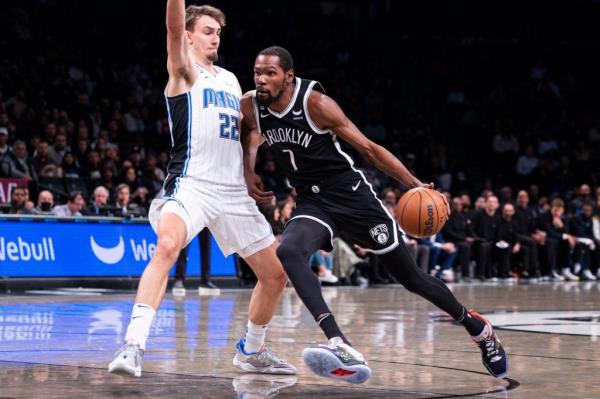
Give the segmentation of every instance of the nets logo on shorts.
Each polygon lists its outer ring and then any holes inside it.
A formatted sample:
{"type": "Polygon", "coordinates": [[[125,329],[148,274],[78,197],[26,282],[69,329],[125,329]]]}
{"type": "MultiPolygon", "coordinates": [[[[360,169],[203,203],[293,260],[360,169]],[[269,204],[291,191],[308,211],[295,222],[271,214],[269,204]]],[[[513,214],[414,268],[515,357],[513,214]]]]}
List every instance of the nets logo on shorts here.
{"type": "Polygon", "coordinates": [[[389,236],[388,229],[386,224],[380,224],[370,229],[370,234],[373,239],[378,243],[382,245],[386,244],[389,238],[389,236]]]}

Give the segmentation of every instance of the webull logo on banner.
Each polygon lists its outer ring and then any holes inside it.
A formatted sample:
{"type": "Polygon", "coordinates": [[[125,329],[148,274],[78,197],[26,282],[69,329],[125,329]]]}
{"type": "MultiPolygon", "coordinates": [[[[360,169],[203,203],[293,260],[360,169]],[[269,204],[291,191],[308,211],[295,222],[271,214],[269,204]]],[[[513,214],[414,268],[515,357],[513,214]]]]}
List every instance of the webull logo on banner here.
{"type": "MultiPolygon", "coordinates": [[[[110,247],[103,247],[96,242],[93,236],[90,236],[90,246],[97,259],[106,264],[117,264],[125,257],[126,247],[122,236],[120,236],[117,245],[110,247]]],[[[139,245],[134,239],[130,239],[129,241],[135,261],[149,261],[153,255],[156,245],[152,243],[149,244],[144,238],[139,245]]]]}
{"type": "MultiPolygon", "coordinates": [[[[91,277],[124,276],[140,276],[156,250],[156,235],[149,224],[141,223],[69,223],[57,222],[53,223],[32,221],[0,221],[0,277],[40,277],[47,276],[60,277],[87,276],[91,277]]],[[[234,257],[224,258],[218,249],[215,242],[211,240],[212,252],[211,270],[214,274],[235,275],[234,257]]],[[[200,272],[200,259],[199,246],[195,237],[194,243],[190,245],[188,269],[188,275],[197,276],[200,272]]]]}
{"type": "Polygon", "coordinates": [[[29,242],[22,239],[22,237],[17,237],[16,241],[5,240],[5,237],[0,237],[0,261],[10,260],[11,261],[56,261],[53,239],[49,237],[44,237],[40,240],[29,242]]]}
{"type": "MultiPolygon", "coordinates": [[[[32,241],[27,241],[20,237],[13,241],[0,237],[0,261],[23,261],[27,262],[32,261],[56,261],[56,255],[54,243],[52,237],[44,237],[40,240],[32,241]]],[[[95,240],[93,236],[90,236],[90,246],[97,259],[106,264],[118,264],[124,257],[126,250],[125,244],[122,236],[119,237],[119,241],[117,245],[113,247],[104,247],[99,245],[95,240]]],[[[149,243],[144,239],[139,243],[133,239],[129,239],[130,246],[135,261],[149,261],[155,250],[155,243],[149,243]]]]}
{"type": "Polygon", "coordinates": [[[123,257],[125,253],[125,247],[122,235],[119,237],[119,241],[117,245],[113,247],[103,247],[97,244],[93,236],[90,236],[90,245],[92,250],[94,254],[98,259],[104,263],[109,264],[115,264],[119,262],[123,257]]]}
{"type": "Polygon", "coordinates": [[[139,245],[131,238],[130,243],[133,254],[136,261],[149,261],[152,257],[156,247],[156,244],[152,243],[148,243],[144,238],[139,245]]]}

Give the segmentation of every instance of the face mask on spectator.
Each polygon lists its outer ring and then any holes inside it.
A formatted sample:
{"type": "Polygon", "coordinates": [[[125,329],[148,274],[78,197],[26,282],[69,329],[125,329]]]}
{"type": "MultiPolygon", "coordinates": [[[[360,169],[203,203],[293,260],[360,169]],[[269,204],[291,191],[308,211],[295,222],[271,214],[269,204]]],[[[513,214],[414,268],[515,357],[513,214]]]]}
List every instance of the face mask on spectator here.
{"type": "Polygon", "coordinates": [[[47,202],[41,202],[40,205],[40,209],[43,211],[50,211],[52,204],[53,203],[47,202]]]}

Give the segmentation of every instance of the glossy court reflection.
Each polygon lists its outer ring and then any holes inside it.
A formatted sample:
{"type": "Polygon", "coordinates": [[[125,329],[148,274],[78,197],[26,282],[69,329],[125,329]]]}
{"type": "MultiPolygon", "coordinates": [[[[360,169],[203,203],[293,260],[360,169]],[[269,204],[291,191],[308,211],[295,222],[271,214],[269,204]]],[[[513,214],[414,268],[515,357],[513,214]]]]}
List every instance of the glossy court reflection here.
{"type": "Polygon", "coordinates": [[[400,287],[363,289],[351,288],[325,289],[325,296],[354,343],[364,353],[373,369],[373,376],[367,384],[356,386],[333,383],[313,375],[301,362],[302,348],[323,340],[310,317],[292,291],[286,291],[268,334],[269,346],[300,368],[297,377],[243,374],[232,366],[235,342],[243,332],[250,291],[242,290],[225,291],[220,297],[188,296],[178,302],[168,297],[156,316],[144,361],[142,378],[137,379],[107,374],[105,367],[122,341],[134,295],[68,296],[5,296],[0,298],[0,397],[24,398],[29,397],[174,397],[254,398],[273,397],[404,398],[475,397],[505,398],[568,397],[600,397],[597,374],[600,364],[600,350],[598,345],[600,284],[509,286],[489,285],[454,285],[453,289],[463,302],[477,305],[496,325],[510,355],[510,380],[498,381],[487,375],[481,366],[478,349],[466,338],[463,329],[446,320],[435,308],[400,287]]]}

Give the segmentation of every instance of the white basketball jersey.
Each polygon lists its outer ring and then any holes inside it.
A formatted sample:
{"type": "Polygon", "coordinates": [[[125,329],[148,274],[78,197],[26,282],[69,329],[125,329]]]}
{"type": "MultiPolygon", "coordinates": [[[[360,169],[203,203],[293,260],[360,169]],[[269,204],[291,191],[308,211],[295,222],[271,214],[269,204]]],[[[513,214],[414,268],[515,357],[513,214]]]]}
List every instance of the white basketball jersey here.
{"type": "Polygon", "coordinates": [[[243,155],[240,140],[240,122],[241,116],[240,107],[241,89],[238,81],[234,74],[222,68],[217,68],[218,74],[214,76],[201,66],[197,64],[198,77],[190,91],[181,95],[167,98],[167,104],[172,142],[171,159],[167,169],[168,175],[164,185],[166,196],[173,195],[177,189],[179,178],[185,176],[208,182],[230,186],[245,186],[243,174],[243,155]]]}

